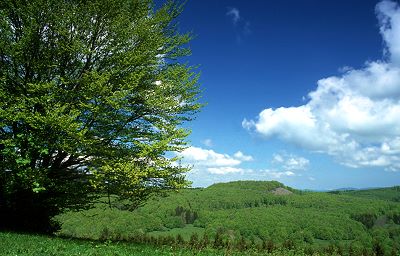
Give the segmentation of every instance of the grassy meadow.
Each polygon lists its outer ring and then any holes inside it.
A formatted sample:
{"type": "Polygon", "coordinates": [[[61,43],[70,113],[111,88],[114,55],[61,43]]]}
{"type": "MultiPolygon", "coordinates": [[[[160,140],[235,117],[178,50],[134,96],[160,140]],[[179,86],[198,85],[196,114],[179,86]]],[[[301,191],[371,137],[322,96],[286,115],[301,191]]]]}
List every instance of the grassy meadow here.
{"type": "MultiPolygon", "coordinates": [[[[150,256],[173,255],[189,256],[194,255],[202,256],[203,255],[238,255],[259,255],[282,256],[307,255],[302,251],[296,250],[280,249],[270,253],[257,250],[237,251],[226,249],[222,249],[204,248],[199,250],[195,250],[188,248],[183,248],[179,245],[165,246],[156,246],[141,244],[122,242],[114,242],[108,241],[104,242],[94,241],[88,241],[76,239],[65,239],[54,237],[50,237],[38,235],[34,235],[0,232],[0,255],[9,256],[100,256],[124,256],[139,255],[150,256]]],[[[314,254],[317,255],[324,255],[322,254],[314,254]]]]}

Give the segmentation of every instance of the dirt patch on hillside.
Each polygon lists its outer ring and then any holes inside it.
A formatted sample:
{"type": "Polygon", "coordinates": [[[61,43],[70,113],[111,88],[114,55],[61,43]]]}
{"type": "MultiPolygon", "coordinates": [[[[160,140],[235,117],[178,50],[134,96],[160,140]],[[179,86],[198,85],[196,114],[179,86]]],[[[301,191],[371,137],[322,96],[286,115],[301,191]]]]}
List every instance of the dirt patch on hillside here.
{"type": "Polygon", "coordinates": [[[272,194],[279,195],[289,195],[294,193],[284,188],[278,187],[280,188],[277,188],[271,191],[272,194]]]}

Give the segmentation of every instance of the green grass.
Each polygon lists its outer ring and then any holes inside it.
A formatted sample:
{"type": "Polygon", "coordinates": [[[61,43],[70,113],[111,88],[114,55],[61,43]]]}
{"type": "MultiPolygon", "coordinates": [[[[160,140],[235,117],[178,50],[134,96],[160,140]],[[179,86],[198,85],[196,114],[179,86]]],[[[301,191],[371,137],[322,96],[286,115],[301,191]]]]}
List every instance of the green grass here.
{"type": "MultiPolygon", "coordinates": [[[[35,235],[8,233],[0,232],[0,255],[3,256],[88,256],[126,256],[139,255],[143,256],[176,255],[188,256],[195,255],[201,256],[210,255],[259,255],[286,256],[305,255],[302,251],[286,250],[279,250],[269,254],[265,252],[256,251],[234,252],[227,250],[218,250],[210,249],[194,250],[170,247],[166,246],[160,247],[128,243],[116,242],[100,242],[71,239],[66,239],[35,235]]],[[[313,254],[316,256],[325,254],[313,254]]]]}
{"type": "Polygon", "coordinates": [[[24,234],[0,233],[0,255],[31,256],[72,255],[83,255],[92,256],[113,255],[169,255],[167,251],[142,245],[131,245],[120,243],[104,243],[84,241],[75,240],[24,234]],[[165,251],[168,254],[164,254],[165,251]]]}

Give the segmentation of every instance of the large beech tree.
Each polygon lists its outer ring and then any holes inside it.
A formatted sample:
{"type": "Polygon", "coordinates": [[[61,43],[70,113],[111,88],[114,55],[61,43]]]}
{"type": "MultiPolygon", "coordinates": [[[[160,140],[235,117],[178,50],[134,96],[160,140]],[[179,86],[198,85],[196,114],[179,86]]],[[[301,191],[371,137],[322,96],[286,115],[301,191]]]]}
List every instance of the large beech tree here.
{"type": "Polygon", "coordinates": [[[181,126],[183,122],[191,120],[200,107],[198,100],[197,74],[192,67],[180,63],[179,58],[191,53],[185,45],[191,40],[191,35],[179,33],[175,21],[183,7],[170,0],[158,8],[149,0],[1,0],[0,5],[0,228],[19,228],[50,232],[52,217],[65,210],[81,209],[90,205],[94,197],[108,193],[129,200],[132,208],[136,207],[150,195],[161,190],[182,188],[187,185],[184,174],[188,168],[181,167],[170,152],[176,152],[184,149],[189,131],[181,126]]]}

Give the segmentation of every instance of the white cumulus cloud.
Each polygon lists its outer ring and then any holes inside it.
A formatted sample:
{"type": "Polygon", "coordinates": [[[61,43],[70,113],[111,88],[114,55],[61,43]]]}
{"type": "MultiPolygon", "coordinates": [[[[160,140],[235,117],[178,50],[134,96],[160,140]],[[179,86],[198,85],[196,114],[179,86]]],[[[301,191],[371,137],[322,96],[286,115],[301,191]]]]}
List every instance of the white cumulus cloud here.
{"type": "Polygon", "coordinates": [[[239,151],[235,153],[234,156],[235,158],[240,160],[243,161],[252,161],[254,160],[252,156],[243,154],[241,151],[239,151]]]}
{"type": "Polygon", "coordinates": [[[236,180],[283,180],[302,175],[296,174],[297,171],[305,169],[308,165],[309,161],[305,158],[289,154],[277,154],[273,155],[273,161],[279,162],[279,165],[270,169],[253,169],[240,166],[245,162],[254,161],[253,157],[242,152],[243,151],[238,151],[232,155],[219,153],[213,150],[205,149],[199,147],[192,146],[181,152],[176,154],[182,158],[182,164],[192,166],[192,170],[188,174],[188,179],[194,181],[193,186],[207,186],[219,182],[226,182],[236,180]]]}
{"type": "Polygon", "coordinates": [[[346,166],[355,167],[381,167],[391,171],[400,170],[400,10],[397,3],[390,1],[382,1],[375,7],[380,24],[380,31],[385,43],[385,53],[388,60],[370,62],[366,63],[364,68],[360,69],[345,68],[343,75],[330,77],[322,79],[317,82],[317,88],[308,95],[308,100],[304,105],[296,107],[282,107],[275,109],[269,108],[262,110],[256,119],[251,120],[243,119],[242,126],[267,138],[275,137],[313,151],[329,154],[346,166]]]}
{"type": "Polygon", "coordinates": [[[205,149],[198,147],[192,146],[177,154],[183,158],[183,163],[187,164],[192,165],[194,170],[207,170],[208,173],[215,174],[244,173],[242,172],[248,171],[239,167],[238,166],[242,163],[248,161],[252,161],[253,157],[245,154],[240,151],[237,152],[232,156],[228,154],[224,154],[218,153],[213,150],[205,149]]]}
{"type": "Polygon", "coordinates": [[[274,154],[273,157],[273,163],[278,165],[280,170],[281,169],[282,169],[286,171],[300,171],[305,170],[308,168],[310,161],[307,159],[303,157],[298,156],[291,154],[274,154]]]}
{"type": "Polygon", "coordinates": [[[245,170],[241,168],[232,167],[228,166],[224,166],[222,167],[213,167],[207,168],[207,171],[212,174],[223,174],[221,175],[232,173],[243,173],[245,170]]]}
{"type": "Polygon", "coordinates": [[[380,27],[380,32],[384,39],[387,47],[387,52],[389,53],[392,63],[399,65],[400,63],[400,25],[399,27],[400,21],[400,16],[399,7],[396,2],[388,1],[383,1],[377,4],[376,9],[381,26],[380,27]]]}
{"type": "Polygon", "coordinates": [[[235,166],[240,164],[242,161],[226,154],[217,153],[213,150],[202,149],[202,148],[192,146],[186,149],[182,152],[180,154],[186,162],[188,162],[196,166],[235,166]]]}
{"type": "Polygon", "coordinates": [[[291,176],[295,176],[296,174],[294,172],[290,171],[284,171],[268,170],[261,171],[268,175],[267,176],[272,178],[273,179],[279,179],[283,177],[291,176]]]}

